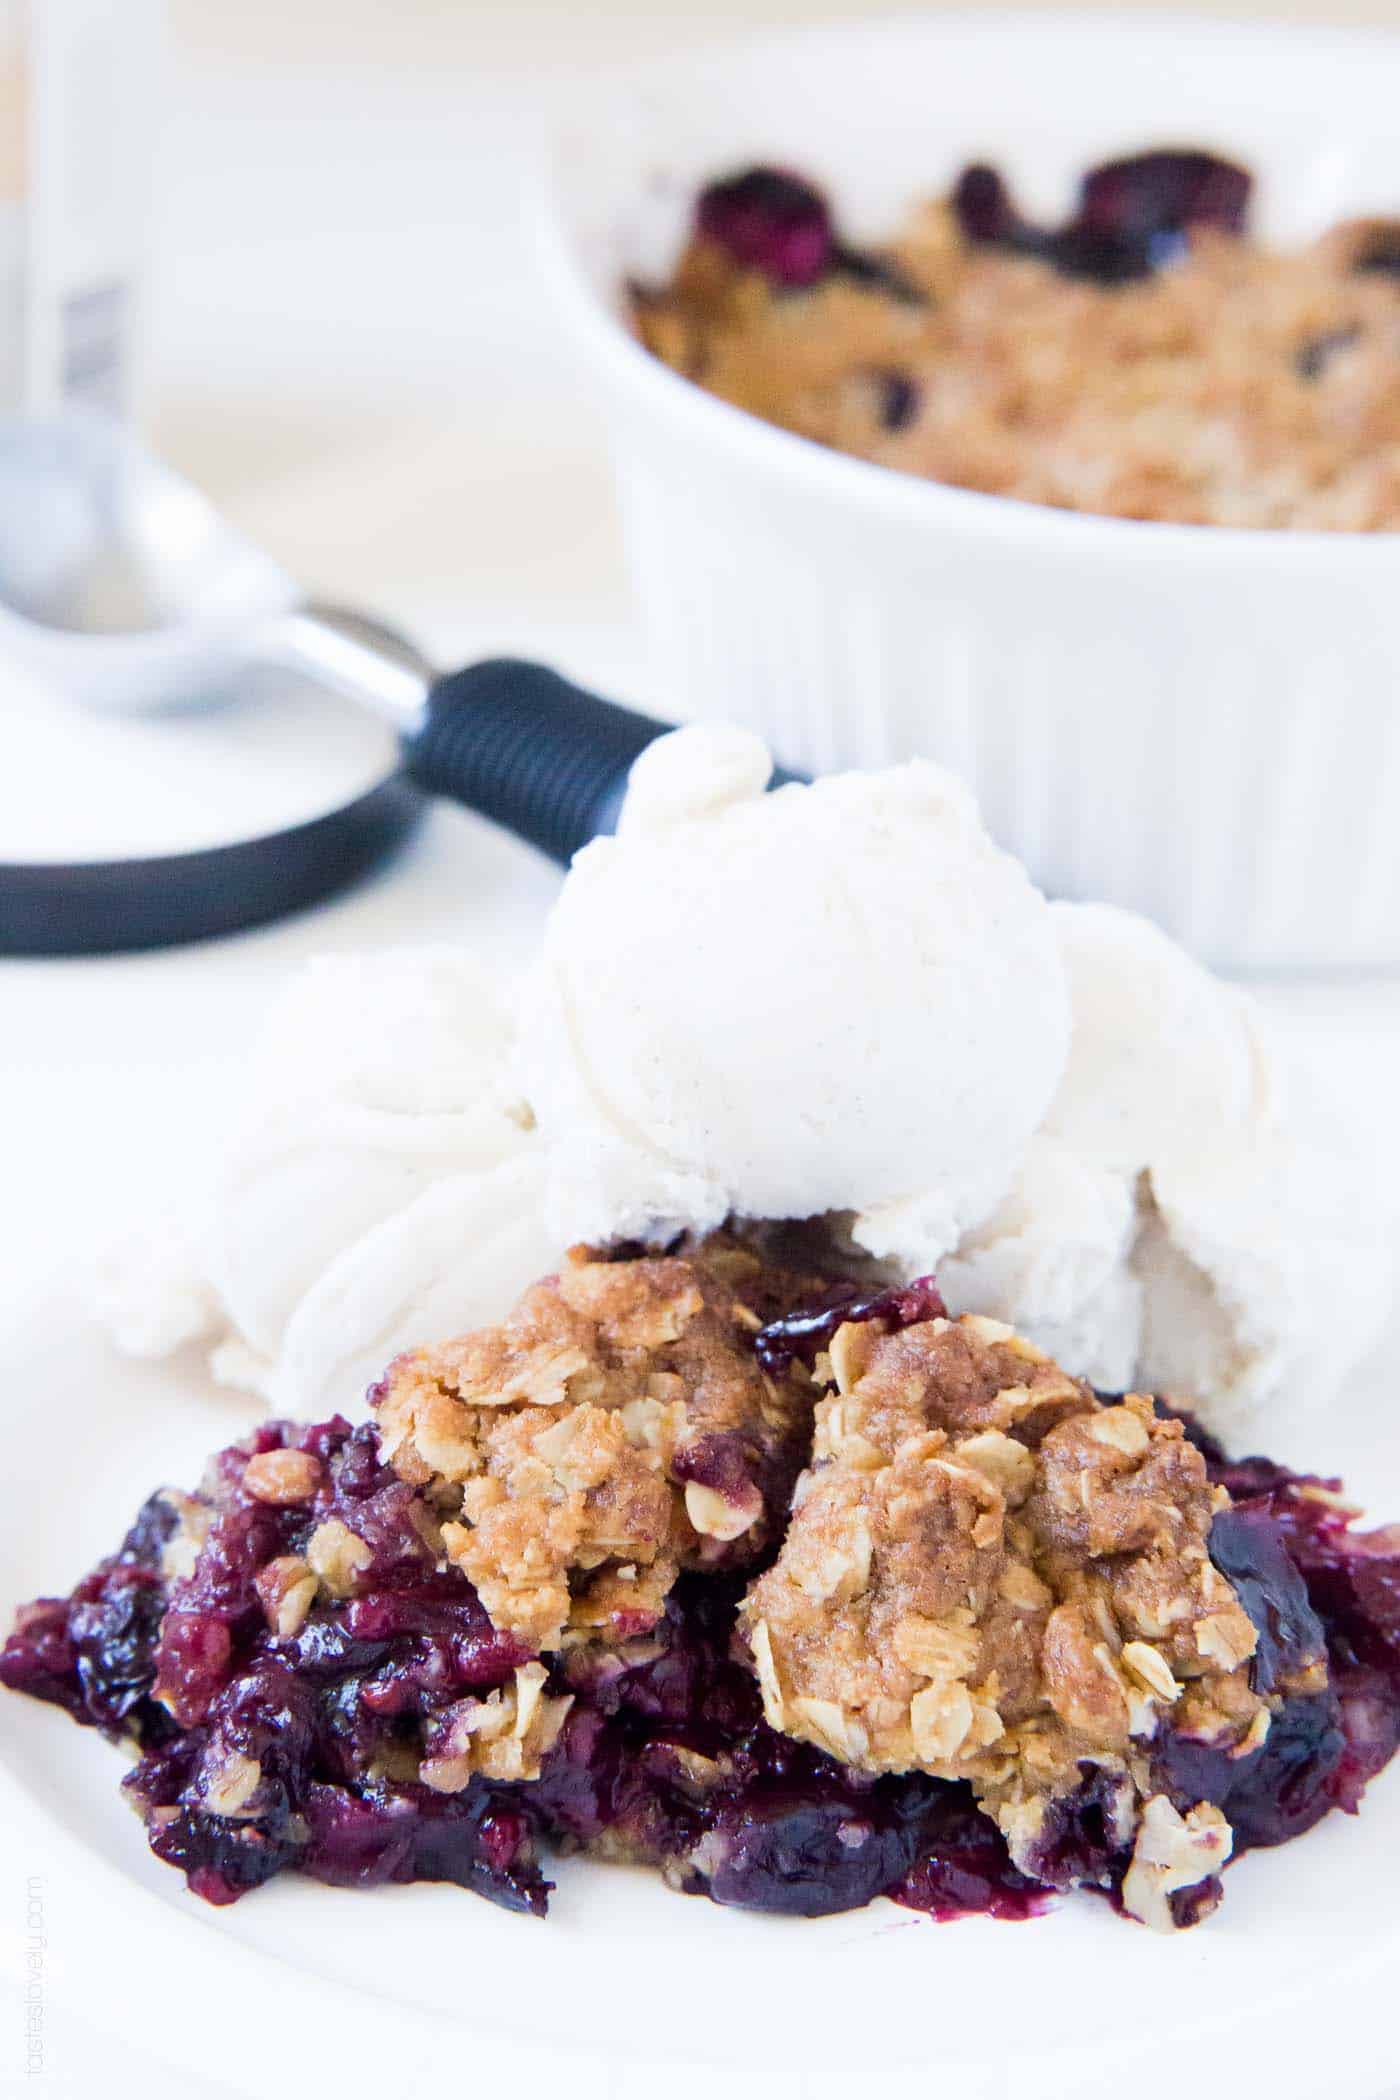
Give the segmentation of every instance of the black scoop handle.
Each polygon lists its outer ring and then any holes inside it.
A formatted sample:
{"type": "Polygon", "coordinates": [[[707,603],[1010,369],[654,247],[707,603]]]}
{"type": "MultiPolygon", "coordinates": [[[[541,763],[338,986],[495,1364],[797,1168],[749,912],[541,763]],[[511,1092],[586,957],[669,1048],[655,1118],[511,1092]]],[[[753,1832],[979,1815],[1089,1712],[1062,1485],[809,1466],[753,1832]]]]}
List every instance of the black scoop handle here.
{"type": "MultiPolygon", "coordinates": [[[[496,658],[440,678],[430,692],[423,725],[405,741],[405,764],[410,777],[429,792],[452,799],[500,824],[565,866],[589,839],[614,830],[631,766],[642,751],[676,725],[599,698],[540,664],[496,658]]],[[[796,777],[777,768],[769,785],[779,785],[796,777]]]]}
{"type": "MultiPolygon", "coordinates": [[[[78,956],[157,948],[233,933],[320,902],[365,877],[408,837],[426,805],[424,791],[453,799],[505,827],[565,865],[588,839],[614,829],[632,764],[645,747],[675,725],[602,700],[540,665],[507,659],[482,663],[433,684],[420,725],[404,740],[401,766],[354,802],[300,825],[204,850],[102,863],[0,864],[0,956],[78,956]]],[[[770,787],[798,777],[775,768],[770,787]]]]}

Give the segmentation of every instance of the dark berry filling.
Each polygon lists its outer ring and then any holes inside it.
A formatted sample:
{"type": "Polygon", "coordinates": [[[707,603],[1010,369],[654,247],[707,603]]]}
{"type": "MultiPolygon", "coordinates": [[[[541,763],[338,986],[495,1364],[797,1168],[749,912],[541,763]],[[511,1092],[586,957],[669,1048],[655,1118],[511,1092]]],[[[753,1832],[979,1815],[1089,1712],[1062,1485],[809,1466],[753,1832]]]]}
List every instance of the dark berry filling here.
{"type": "Polygon", "coordinates": [[[827,1347],[839,1327],[847,1322],[879,1320],[894,1330],[947,1316],[947,1308],[932,1276],[926,1276],[906,1285],[865,1292],[852,1282],[838,1282],[807,1306],[769,1321],[755,1337],[755,1351],[763,1369],[778,1378],[797,1360],[811,1367],[818,1353],[827,1347]]]}
{"type": "Polygon", "coordinates": [[[768,1728],[753,1678],[733,1652],[733,1622],[743,1582],[690,1576],[673,1592],[658,1636],[637,1657],[588,1654],[576,1656],[563,1676],[577,1701],[559,1745],[533,1793],[557,1842],[590,1845],[603,1840],[661,1868],[674,1887],[725,1904],[808,1917],[859,1908],[881,1893],[940,1917],[982,1910],[1001,1916],[1029,1916],[1047,1895],[1012,1867],[999,1834],[975,1809],[970,1789],[917,1774],[872,1779],[768,1728]]]}
{"type": "MultiPolygon", "coordinates": [[[[436,1793],[415,1776],[454,1702],[508,1683],[527,1651],[494,1630],[469,1583],[435,1565],[412,1494],[379,1462],[374,1430],[335,1419],[306,1430],[276,1422],[214,1460],[193,1506],[208,1529],[189,1572],[165,1572],[181,1521],[179,1499],[151,1498],[120,1548],[66,1598],[25,1607],[0,1657],[0,1684],[51,1702],[141,1752],[124,1786],[145,1817],[151,1847],[209,1901],[225,1904],[288,1868],[340,1886],[446,1879],[510,1907],[543,1913],[548,1896],[539,1850],[593,1848],[655,1864],[676,1888],[725,1904],[809,1916],[856,1908],[880,1893],[939,1919],[974,1912],[1024,1919],[1061,1887],[1085,1884],[1116,1900],[1128,1862],[1122,1779],[1086,1764],[1078,1791],[1056,1803],[1039,1837],[1032,1875],[1019,1871],[968,1789],[916,1773],[874,1779],[769,1729],[733,1632],[744,1577],[687,1574],[673,1591],[658,1630],[619,1649],[575,1648],[555,1663],[550,1688],[575,1702],[537,1780],[510,1784],[473,1777],[459,1794],[436,1793]],[[351,1596],[325,1596],[282,1636],[269,1625],[267,1572],[336,1518],[368,1549],[351,1596]],[[243,1478],[250,1457],[285,1450],[314,1458],[315,1493],[290,1508],[255,1500],[243,1478]]],[[[1263,1743],[1243,1758],[1169,1728],[1151,1746],[1156,1784],[1182,1808],[1212,1800],[1235,1828],[1236,1853],[1296,1836],[1334,1805],[1349,1811],[1400,1743],[1400,1528],[1358,1535],[1335,1487],[1256,1458],[1235,1462],[1189,1420],[1187,1430],[1235,1501],[1213,1527],[1210,1551],[1259,1632],[1254,1684],[1280,1700],[1263,1743]]],[[[851,1285],[763,1329],[756,1346],[769,1366],[812,1357],[850,1317],[910,1325],[943,1311],[932,1283],[861,1296],[851,1285]]],[[[691,1454],[692,1476],[722,1493],[744,1458],[716,1439],[691,1454]]],[[[1178,1923],[1190,1923],[1219,1893],[1211,1883],[1174,1898],[1178,1923]]]]}
{"type": "Polygon", "coordinates": [[[468,1584],[438,1572],[409,1515],[413,1495],[378,1460],[375,1432],[337,1419],[305,1430],[274,1422],[214,1459],[200,1491],[211,1521],[192,1574],[170,1581],[162,1571],[162,1553],[180,1523],[176,1503],[153,1496],[120,1549],[64,1600],[24,1608],[0,1657],[0,1683],[58,1703],[84,1723],[135,1741],[142,1755],[124,1784],[145,1817],[153,1851],[185,1872],[193,1889],[216,1904],[230,1901],[288,1866],[339,1885],[428,1878],[454,1880],[511,1907],[543,1912],[548,1888],[536,1864],[538,1826],[528,1807],[477,1781],[456,1797],[391,1778],[412,1724],[470,1692],[505,1682],[526,1652],[496,1632],[468,1584]],[[278,1641],[270,1631],[255,1580],[271,1561],[298,1554],[317,1525],[333,1517],[371,1548],[361,1595],[317,1606],[292,1637],[278,1641]],[[281,1448],[307,1452],[319,1462],[322,1483],[311,1503],[274,1509],[248,1496],[240,1482],[249,1457],[281,1448]]]}

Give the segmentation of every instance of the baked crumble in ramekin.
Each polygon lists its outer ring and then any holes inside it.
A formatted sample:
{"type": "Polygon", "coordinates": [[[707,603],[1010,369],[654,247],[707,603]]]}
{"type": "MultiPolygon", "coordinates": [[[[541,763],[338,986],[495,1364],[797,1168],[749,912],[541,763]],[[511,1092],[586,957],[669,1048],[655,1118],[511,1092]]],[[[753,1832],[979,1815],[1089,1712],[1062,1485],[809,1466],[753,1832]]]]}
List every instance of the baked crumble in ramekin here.
{"type": "Polygon", "coordinates": [[[630,288],[634,327],[653,354],[721,399],[838,450],[935,481],[1054,507],[1128,519],[1219,526],[1365,532],[1400,529],[1400,221],[1351,220],[1303,246],[1277,250],[1248,237],[1249,173],[1210,154],[1177,150],[1146,153],[1091,169],[1072,219],[1053,230],[1028,221],[993,168],[968,166],[947,197],[918,208],[885,246],[858,249],[842,237],[828,199],[801,176],[758,166],[711,183],[698,194],[690,239],[667,282],[630,288]]]}

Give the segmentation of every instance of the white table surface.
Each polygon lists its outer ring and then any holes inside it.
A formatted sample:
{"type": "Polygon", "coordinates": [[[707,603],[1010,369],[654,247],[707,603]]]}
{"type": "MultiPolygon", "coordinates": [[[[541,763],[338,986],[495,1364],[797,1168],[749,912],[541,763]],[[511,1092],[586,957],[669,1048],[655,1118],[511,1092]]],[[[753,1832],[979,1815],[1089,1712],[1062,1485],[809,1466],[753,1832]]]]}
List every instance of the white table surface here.
{"type": "MultiPolygon", "coordinates": [[[[410,7],[392,44],[369,1],[330,11],[178,0],[174,117],[163,151],[162,276],[155,304],[153,405],[160,442],[243,525],[312,585],[400,620],[446,660],[501,647],[526,649],[662,711],[634,631],[599,427],[577,394],[536,302],[510,199],[527,44],[510,42],[502,10],[461,9],[455,66],[442,65],[444,10],[410,7]]],[[[398,863],[356,893],[296,922],[196,950],[111,961],[0,963],[0,1160],[0,1325],[59,1264],[79,1259],[162,1193],[225,1110],[251,1022],[290,963],[318,948],[459,936],[507,963],[540,923],[557,878],[538,858],[465,815],[441,809],[398,863]]],[[[1378,1142],[1400,1159],[1400,1103],[1392,1076],[1400,1043],[1400,982],[1312,982],[1262,988],[1284,1025],[1375,1102],[1378,1142]]],[[[225,2095],[151,2064],[132,2034],[117,2044],[85,2025],[80,1974],[53,2004],[49,2091],[225,2095]]],[[[19,1969],[10,1863],[36,1836],[0,1831],[0,2015],[19,1969]]],[[[539,54],[545,93],[567,92],[564,65],[589,43],[579,10],[532,10],[557,29],[556,49],[539,54]]],[[[614,49],[644,18],[620,6],[594,10],[614,49]]],[[[631,2091],[642,2066],[586,2074],[599,2094],[631,2091]]],[[[0,2094],[22,2087],[0,2034],[0,2094]]]]}

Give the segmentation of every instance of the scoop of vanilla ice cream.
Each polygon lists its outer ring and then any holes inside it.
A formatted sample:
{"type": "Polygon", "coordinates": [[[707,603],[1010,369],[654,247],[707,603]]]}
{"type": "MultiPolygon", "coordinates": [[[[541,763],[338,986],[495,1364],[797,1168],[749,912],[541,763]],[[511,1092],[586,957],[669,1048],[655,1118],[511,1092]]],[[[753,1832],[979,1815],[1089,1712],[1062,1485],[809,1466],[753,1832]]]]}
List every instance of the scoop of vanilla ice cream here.
{"type": "Polygon", "coordinates": [[[417,1197],[347,1243],[322,1270],[292,1312],[263,1388],[277,1410],[353,1413],[356,1402],[400,1351],[501,1320],[528,1286],[558,1266],[560,1247],[544,1221],[544,1161],[538,1146],[489,1168],[449,1174],[428,1184],[417,1197]]]}
{"type": "MultiPolygon", "coordinates": [[[[1060,1362],[1107,1390],[1131,1385],[1142,1334],[1142,1285],[1130,1262],[1139,1229],[1136,1192],[1131,1179],[1101,1169],[1053,1139],[1035,1137],[1009,1190],[997,1207],[935,1266],[944,1297],[956,1311],[985,1313],[1019,1326],[1060,1362]]],[[[929,1263],[921,1245],[904,1249],[900,1265],[911,1274],[929,1263]]]]}
{"type": "Polygon", "coordinates": [[[591,844],[573,863],[519,1002],[455,948],[318,959],[291,981],[245,1070],[244,1104],[197,1216],[135,1238],[103,1289],[105,1320],[128,1349],[155,1354],[200,1339],[218,1375],[296,1414],[347,1410],[398,1350],[497,1319],[568,1243],[710,1229],[731,1213],[766,1220],[831,1215],[837,1238],[908,1276],[936,1268],[950,1306],[1005,1318],[1099,1386],[1181,1392],[1227,1432],[1250,1409],[1286,1398],[1326,1402],[1381,1331],[1394,1288],[1394,1226],[1359,1132],[1284,1067],[1251,1000],[1215,979],[1145,920],[1107,906],[1046,904],[1016,863],[993,847],[964,788],[928,763],[764,792],[771,765],[763,744],[741,731],[693,728],[667,735],[637,761],[616,838],[591,844]]]}
{"type": "Polygon", "coordinates": [[[501,1316],[524,1286],[553,1265],[559,1248],[543,1222],[543,1170],[528,1108],[511,1084],[516,1043],[509,1002],[485,972],[455,950],[409,950],[317,958],[294,976],[267,1018],[249,1064],[242,1107],[194,1226],[159,1250],[141,1248],[139,1273],[108,1272],[104,1293],[107,1321],[128,1347],[161,1351],[187,1338],[207,1341],[217,1374],[298,1412],[351,1405],[397,1350],[501,1316]]]}
{"type": "Polygon", "coordinates": [[[1000,1196],[1052,1095],[1064,1060],[1069,1021],[1064,976],[1047,907],[1018,864],[993,846],[964,787],[926,762],[763,792],[771,764],[762,743],[742,731],[689,727],[657,741],[635,764],[618,834],[579,853],[553,912],[527,993],[521,1034],[525,1084],[550,1151],[550,1209],[563,1235],[606,1239],[717,1225],[728,1213],[779,1219],[856,1207],[870,1219],[913,1203],[921,1230],[950,1244],[1000,1196]]]}
{"type": "MultiPolygon", "coordinates": [[[[1136,1387],[1195,1396],[1205,1419],[1227,1428],[1256,1404],[1284,1397],[1326,1399],[1373,1343],[1386,1316],[1395,1273],[1383,1207],[1356,1135],[1340,1127],[1322,1100],[1292,1093],[1253,1002],[1211,976],[1151,924],[1110,906],[1058,905],[1051,908],[1072,993],[1074,1022],[1070,1054],[1054,1101],[1007,1194],[940,1267],[940,1278],[951,1305],[1007,1319],[1103,1388],[1136,1387]]],[[[922,1249],[905,1247],[904,1265],[917,1267],[922,1249]]]]}
{"type": "Polygon", "coordinates": [[[1223,1423],[1281,1399],[1308,1406],[1331,1401],[1382,1334],[1394,1303],[1397,1281],[1395,1248],[1400,1219],[1380,1186],[1369,1133],[1352,1125],[1342,1103],[1301,1093],[1292,1073],[1286,1114],[1231,1154],[1179,1156],[1156,1166],[1135,1261],[1145,1281],[1139,1379],[1157,1390],[1209,1394],[1208,1417],[1223,1423]]]}
{"type": "Polygon", "coordinates": [[[515,1156],[528,1141],[528,1111],[507,1089],[512,1030],[508,1005],[483,971],[452,951],[407,949],[358,957],[322,956],[294,975],[268,1019],[252,1056],[243,1109],[215,1182],[206,1247],[210,1280],[242,1336],[260,1354],[275,1356],[295,1309],[330,1262],[359,1236],[409,1206],[427,1186],[453,1173],[486,1171],[515,1156]]]}
{"type": "Polygon", "coordinates": [[[1073,1026],[1069,1059],[1041,1130],[1108,1171],[1135,1173],[1158,1159],[1236,1147],[1272,1125],[1278,1115],[1278,1074],[1257,1010],[1246,995],[1215,977],[1149,921],[1122,909],[1100,904],[1054,904],[1050,910],[1070,986],[1073,1026]]]}

